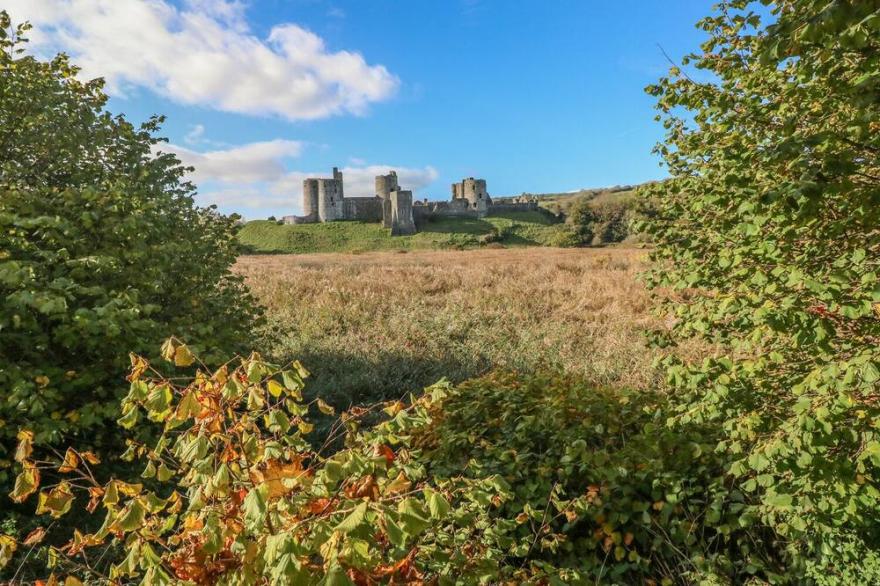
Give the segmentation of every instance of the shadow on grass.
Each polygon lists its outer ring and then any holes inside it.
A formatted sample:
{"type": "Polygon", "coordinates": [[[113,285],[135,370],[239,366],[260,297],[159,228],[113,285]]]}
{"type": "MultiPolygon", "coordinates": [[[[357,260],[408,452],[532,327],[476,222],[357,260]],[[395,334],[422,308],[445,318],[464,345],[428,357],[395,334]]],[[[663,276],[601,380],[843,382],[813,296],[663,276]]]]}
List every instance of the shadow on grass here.
{"type": "MultiPolygon", "coordinates": [[[[337,415],[329,416],[320,414],[314,409],[310,411],[309,418],[315,425],[315,431],[309,437],[310,442],[316,447],[324,443],[338,419],[337,414],[354,406],[367,406],[382,402],[401,399],[405,401],[410,393],[417,395],[425,388],[445,378],[455,383],[487,373],[492,365],[485,356],[472,356],[467,360],[459,360],[451,356],[433,357],[390,352],[368,358],[349,353],[306,352],[298,353],[297,358],[310,372],[304,392],[304,397],[308,402],[319,397],[336,409],[337,415]]],[[[343,446],[341,437],[327,446],[330,454],[343,446]]],[[[376,416],[368,416],[362,422],[368,425],[374,423],[382,416],[380,411],[376,416]]]]}
{"type": "Polygon", "coordinates": [[[466,361],[452,356],[435,357],[389,352],[377,356],[365,357],[350,353],[337,352],[333,353],[305,351],[296,357],[311,373],[306,385],[306,395],[310,398],[319,397],[340,410],[353,406],[398,399],[412,392],[416,393],[443,378],[456,382],[485,373],[491,366],[489,359],[483,356],[470,356],[466,361]]]}

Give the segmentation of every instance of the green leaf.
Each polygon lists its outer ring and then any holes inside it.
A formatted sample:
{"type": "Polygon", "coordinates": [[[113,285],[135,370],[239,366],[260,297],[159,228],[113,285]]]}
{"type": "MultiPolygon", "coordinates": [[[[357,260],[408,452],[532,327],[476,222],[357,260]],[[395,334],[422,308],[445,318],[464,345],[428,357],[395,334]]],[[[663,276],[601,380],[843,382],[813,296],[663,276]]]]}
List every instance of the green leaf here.
{"type": "Polygon", "coordinates": [[[431,516],[436,519],[442,519],[447,514],[450,509],[450,505],[443,495],[435,491],[430,491],[430,493],[427,497],[428,506],[431,516]]]}
{"type": "Polygon", "coordinates": [[[131,532],[140,528],[144,521],[146,513],[146,509],[139,498],[133,498],[121,512],[114,524],[115,530],[125,532],[131,532]]]}
{"type": "Polygon", "coordinates": [[[355,507],[346,518],[341,521],[335,528],[335,530],[346,534],[355,531],[364,521],[368,507],[368,503],[365,501],[355,507]]]}
{"type": "Polygon", "coordinates": [[[400,526],[407,535],[412,536],[416,536],[422,533],[431,523],[427,513],[422,505],[417,499],[411,498],[407,498],[398,505],[398,511],[399,515],[398,519],[400,526]]]}
{"type": "Polygon", "coordinates": [[[267,506],[268,484],[263,483],[249,491],[243,502],[242,509],[244,513],[244,518],[247,529],[253,532],[258,531],[264,527],[266,518],[267,506]]]}
{"type": "Polygon", "coordinates": [[[390,542],[398,548],[404,548],[406,545],[406,536],[403,530],[389,513],[384,513],[383,517],[385,532],[390,542]]]}

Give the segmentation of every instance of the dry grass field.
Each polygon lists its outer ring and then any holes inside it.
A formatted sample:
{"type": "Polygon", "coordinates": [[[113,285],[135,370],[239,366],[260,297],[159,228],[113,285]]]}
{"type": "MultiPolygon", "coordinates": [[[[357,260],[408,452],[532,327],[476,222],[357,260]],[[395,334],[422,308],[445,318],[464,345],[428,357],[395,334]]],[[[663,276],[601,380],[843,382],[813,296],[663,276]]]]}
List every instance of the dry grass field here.
{"type": "Polygon", "coordinates": [[[457,381],[497,368],[530,371],[545,369],[560,370],[584,376],[600,384],[645,388],[655,383],[657,375],[651,368],[652,358],[641,333],[654,323],[648,294],[636,275],[644,268],[644,250],[620,248],[589,249],[524,248],[459,251],[380,252],[354,255],[336,254],[244,256],[236,267],[270,313],[265,345],[270,358],[280,362],[299,358],[314,374],[310,388],[338,406],[397,396],[445,378],[457,381]]]}

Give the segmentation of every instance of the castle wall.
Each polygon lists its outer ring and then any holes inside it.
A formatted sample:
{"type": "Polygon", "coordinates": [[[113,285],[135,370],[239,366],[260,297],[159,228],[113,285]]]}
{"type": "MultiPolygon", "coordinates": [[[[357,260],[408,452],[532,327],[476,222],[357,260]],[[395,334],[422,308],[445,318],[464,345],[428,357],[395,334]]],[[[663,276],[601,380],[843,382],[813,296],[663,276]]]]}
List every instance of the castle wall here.
{"type": "Polygon", "coordinates": [[[345,220],[355,220],[371,222],[383,221],[383,199],[376,197],[350,197],[344,199],[343,210],[345,220]]]}
{"type": "Polygon", "coordinates": [[[469,206],[467,200],[461,199],[457,199],[452,201],[446,201],[419,203],[413,206],[413,214],[414,220],[418,223],[423,223],[429,221],[433,218],[445,217],[476,218],[480,217],[477,211],[469,206]]]}
{"type": "Polygon", "coordinates": [[[541,209],[537,202],[498,203],[494,202],[487,207],[487,215],[491,216],[502,213],[530,211],[537,211],[541,209]]]}
{"type": "Polygon", "coordinates": [[[388,198],[379,198],[382,202],[383,210],[382,220],[383,228],[392,228],[392,206],[390,196],[390,192],[388,198]]]}

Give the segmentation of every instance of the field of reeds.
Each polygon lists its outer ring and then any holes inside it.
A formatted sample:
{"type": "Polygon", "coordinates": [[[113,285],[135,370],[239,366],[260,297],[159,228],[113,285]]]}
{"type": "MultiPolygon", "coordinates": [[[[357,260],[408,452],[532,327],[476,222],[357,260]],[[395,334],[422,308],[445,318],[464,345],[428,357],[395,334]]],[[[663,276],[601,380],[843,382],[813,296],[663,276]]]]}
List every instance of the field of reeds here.
{"type": "Polygon", "coordinates": [[[242,256],[236,267],[268,310],[269,324],[265,332],[268,357],[280,362],[299,358],[314,374],[309,389],[340,407],[413,392],[442,378],[460,381],[494,369],[522,371],[557,370],[584,376],[599,384],[644,389],[658,382],[651,365],[652,356],[644,344],[643,331],[654,324],[648,292],[637,276],[644,267],[645,251],[625,248],[583,249],[525,248],[516,249],[259,256],[242,256]]]}

